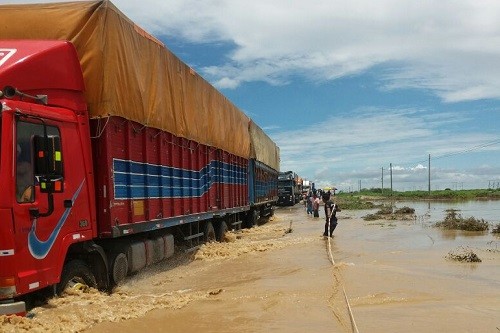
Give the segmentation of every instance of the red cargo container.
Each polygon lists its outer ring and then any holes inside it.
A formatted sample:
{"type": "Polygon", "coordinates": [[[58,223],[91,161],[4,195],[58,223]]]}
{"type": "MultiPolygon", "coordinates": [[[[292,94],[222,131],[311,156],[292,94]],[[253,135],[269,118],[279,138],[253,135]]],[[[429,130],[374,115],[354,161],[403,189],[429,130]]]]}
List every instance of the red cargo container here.
{"type": "Polygon", "coordinates": [[[91,122],[94,134],[93,151],[95,165],[97,220],[99,220],[98,237],[118,237],[124,235],[193,221],[210,219],[217,215],[249,210],[247,172],[248,160],[220,150],[182,138],[160,130],[144,127],[137,123],[116,116],[91,122]]]}

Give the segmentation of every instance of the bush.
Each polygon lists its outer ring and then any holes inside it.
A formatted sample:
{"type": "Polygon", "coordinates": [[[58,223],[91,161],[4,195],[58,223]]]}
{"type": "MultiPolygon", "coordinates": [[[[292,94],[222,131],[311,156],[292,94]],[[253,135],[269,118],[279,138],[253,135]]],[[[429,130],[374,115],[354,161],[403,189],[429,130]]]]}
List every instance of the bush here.
{"type": "Polygon", "coordinates": [[[336,196],[332,199],[344,210],[349,210],[368,209],[372,209],[378,206],[373,203],[373,202],[361,200],[359,197],[351,196],[336,196]]]}
{"type": "Polygon", "coordinates": [[[462,247],[458,249],[457,253],[449,252],[446,258],[450,260],[458,261],[463,262],[482,262],[482,260],[471,250],[467,248],[462,248],[462,247]]]}
{"type": "Polygon", "coordinates": [[[369,214],[365,216],[362,218],[366,221],[372,221],[380,219],[380,216],[376,214],[369,214]]]}
{"type": "Polygon", "coordinates": [[[367,221],[371,221],[380,219],[391,220],[408,220],[413,218],[413,216],[407,216],[410,214],[414,214],[415,210],[412,208],[406,206],[397,210],[393,212],[393,206],[382,206],[382,208],[374,214],[368,214],[362,218],[367,221]]]}
{"type": "Polygon", "coordinates": [[[457,214],[457,210],[450,209],[452,210],[447,210],[447,215],[444,220],[435,224],[436,227],[440,227],[446,229],[453,230],[476,231],[483,231],[488,230],[489,226],[488,222],[484,221],[484,219],[476,219],[472,217],[465,219],[459,214],[457,214]]]}
{"type": "Polygon", "coordinates": [[[405,206],[401,208],[396,210],[395,213],[396,214],[414,214],[416,209],[405,206]]]}
{"type": "Polygon", "coordinates": [[[392,206],[384,206],[375,214],[380,215],[389,215],[393,213],[393,211],[392,206]]]}

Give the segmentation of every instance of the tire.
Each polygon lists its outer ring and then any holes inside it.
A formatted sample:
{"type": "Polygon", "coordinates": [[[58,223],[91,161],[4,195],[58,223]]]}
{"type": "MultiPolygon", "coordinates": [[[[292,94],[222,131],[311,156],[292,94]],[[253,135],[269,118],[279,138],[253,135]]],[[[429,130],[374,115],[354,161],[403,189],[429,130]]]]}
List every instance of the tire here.
{"type": "Polygon", "coordinates": [[[120,285],[125,279],[127,275],[128,271],[128,261],[127,257],[124,252],[120,252],[112,255],[112,260],[110,260],[111,268],[110,273],[111,271],[111,279],[112,283],[116,286],[120,285]]]}
{"type": "Polygon", "coordinates": [[[272,207],[270,208],[270,212],[269,216],[272,217],[274,216],[275,212],[274,208],[272,207]]]}
{"type": "Polygon", "coordinates": [[[226,221],[221,221],[218,226],[216,233],[216,240],[220,242],[224,242],[225,240],[225,235],[228,231],[228,227],[226,221]]]}
{"type": "Polygon", "coordinates": [[[205,233],[204,231],[205,242],[215,242],[216,240],[216,234],[212,223],[210,221],[205,224],[205,233]]]}
{"type": "Polygon", "coordinates": [[[247,228],[251,228],[255,226],[257,222],[258,217],[258,213],[256,210],[252,210],[248,212],[245,221],[245,227],[247,228]]]}
{"type": "Polygon", "coordinates": [[[62,273],[60,282],[57,284],[56,291],[58,295],[62,295],[67,288],[80,289],[93,288],[97,288],[97,284],[96,279],[92,272],[86,263],[81,260],[72,260],[65,265],[62,273]]]}

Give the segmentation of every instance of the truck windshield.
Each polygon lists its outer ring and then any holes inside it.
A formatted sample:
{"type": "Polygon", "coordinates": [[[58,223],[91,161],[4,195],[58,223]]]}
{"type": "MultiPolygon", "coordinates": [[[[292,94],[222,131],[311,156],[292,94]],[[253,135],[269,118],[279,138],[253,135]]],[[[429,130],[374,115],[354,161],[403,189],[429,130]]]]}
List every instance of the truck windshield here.
{"type": "Polygon", "coordinates": [[[291,195],[292,193],[292,189],[291,187],[288,187],[284,188],[278,188],[278,194],[281,195],[291,195]]]}

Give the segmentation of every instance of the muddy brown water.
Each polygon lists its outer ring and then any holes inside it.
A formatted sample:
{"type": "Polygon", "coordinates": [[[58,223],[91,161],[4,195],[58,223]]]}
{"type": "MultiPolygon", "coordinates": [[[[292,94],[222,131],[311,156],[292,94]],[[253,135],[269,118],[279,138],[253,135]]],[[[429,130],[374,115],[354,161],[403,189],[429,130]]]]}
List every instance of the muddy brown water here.
{"type": "Polygon", "coordinates": [[[330,241],[322,237],[324,215],[319,218],[308,217],[300,204],[290,208],[279,208],[272,219],[263,225],[237,234],[228,234],[229,242],[204,245],[194,256],[178,255],[129,279],[111,295],[96,292],[80,293],[50,300],[47,305],[32,310],[33,319],[0,317],[0,332],[205,332],[470,332],[500,332],[500,238],[490,233],[472,233],[440,230],[432,227],[426,219],[421,217],[407,221],[364,221],[361,217],[369,212],[341,211],[334,239],[330,241]],[[479,263],[463,263],[446,260],[445,256],[461,247],[470,248],[483,261],[479,263]]]}

